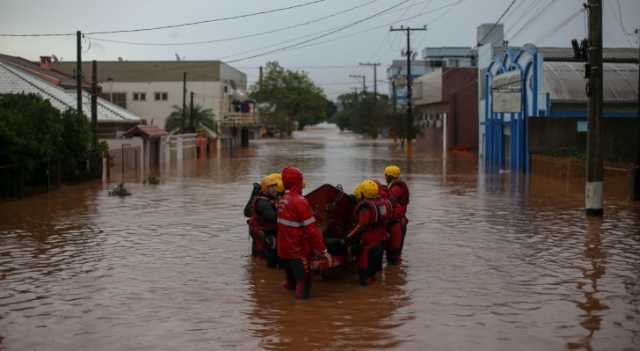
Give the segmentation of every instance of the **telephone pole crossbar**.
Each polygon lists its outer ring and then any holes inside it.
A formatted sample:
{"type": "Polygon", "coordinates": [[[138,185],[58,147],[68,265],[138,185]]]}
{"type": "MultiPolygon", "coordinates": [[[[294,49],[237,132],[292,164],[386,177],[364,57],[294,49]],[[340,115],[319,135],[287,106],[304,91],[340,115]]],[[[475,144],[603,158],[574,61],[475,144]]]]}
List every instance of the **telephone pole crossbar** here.
{"type": "Polygon", "coordinates": [[[391,32],[397,31],[399,32],[403,31],[406,33],[407,45],[406,53],[407,61],[407,72],[406,76],[407,94],[407,118],[405,130],[405,136],[407,144],[407,157],[411,158],[413,153],[412,144],[412,140],[414,137],[415,131],[414,131],[412,95],[412,85],[411,62],[412,54],[410,37],[412,31],[424,31],[428,30],[426,25],[422,27],[409,27],[401,26],[398,28],[389,27],[391,32]]]}

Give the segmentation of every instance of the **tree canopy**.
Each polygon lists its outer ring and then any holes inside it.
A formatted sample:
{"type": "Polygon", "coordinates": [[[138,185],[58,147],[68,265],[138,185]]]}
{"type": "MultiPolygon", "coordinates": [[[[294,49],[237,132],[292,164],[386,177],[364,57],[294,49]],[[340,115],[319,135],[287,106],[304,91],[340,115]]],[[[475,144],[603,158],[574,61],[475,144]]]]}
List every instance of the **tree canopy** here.
{"type": "Polygon", "coordinates": [[[182,133],[189,132],[194,132],[200,128],[204,127],[212,131],[216,131],[216,124],[214,119],[215,115],[210,108],[205,108],[200,105],[195,105],[193,109],[193,116],[190,116],[191,112],[189,107],[184,115],[186,118],[183,124],[183,108],[174,104],[173,109],[175,110],[169,115],[165,123],[165,129],[170,132],[176,130],[182,133]]]}
{"type": "Polygon", "coordinates": [[[251,87],[251,97],[257,101],[260,115],[267,125],[272,126],[281,135],[289,136],[295,128],[302,130],[305,126],[319,123],[326,120],[331,108],[323,91],[320,87],[316,86],[306,73],[302,71],[293,71],[285,69],[276,62],[272,61],[266,64],[262,82],[258,82],[251,87]]]}
{"type": "Polygon", "coordinates": [[[69,109],[62,113],[52,106],[49,101],[34,94],[8,94],[0,96],[0,164],[16,164],[28,170],[36,163],[51,160],[61,160],[80,159],[88,153],[90,148],[91,134],[90,126],[86,116],[78,114],[75,110],[69,109]]]}

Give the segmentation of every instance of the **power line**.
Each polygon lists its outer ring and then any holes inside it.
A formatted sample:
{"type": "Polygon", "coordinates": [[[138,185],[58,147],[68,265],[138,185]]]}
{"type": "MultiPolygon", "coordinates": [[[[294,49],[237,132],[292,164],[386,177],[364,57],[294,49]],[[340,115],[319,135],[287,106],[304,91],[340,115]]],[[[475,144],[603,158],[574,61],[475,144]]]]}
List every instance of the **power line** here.
{"type": "Polygon", "coordinates": [[[512,0],[512,1],[509,5],[501,15],[496,21],[489,31],[483,36],[481,40],[479,40],[477,44],[480,45],[495,29],[500,22],[513,6],[516,2],[518,0],[512,0]]]}
{"type": "Polygon", "coordinates": [[[562,20],[555,26],[546,31],[535,40],[534,39],[534,43],[536,43],[544,39],[549,37],[552,34],[556,32],[570,24],[574,19],[582,14],[587,9],[583,8],[580,8],[579,10],[569,15],[569,16],[562,20]]]}
{"type": "Polygon", "coordinates": [[[335,12],[328,15],[313,19],[305,22],[278,28],[272,30],[248,34],[229,37],[208,40],[196,41],[163,43],[141,42],[95,38],[90,38],[98,41],[137,46],[180,46],[197,45],[215,43],[249,38],[271,34],[316,23],[337,16],[362,8],[378,1],[379,0],[372,0],[365,3],[340,11],[335,12]]]}
{"type": "Polygon", "coordinates": [[[510,36],[510,40],[516,37],[531,25],[541,18],[542,17],[541,15],[545,12],[552,7],[556,0],[550,0],[538,10],[538,12],[532,15],[529,20],[524,23],[514,34],[510,36]]]}
{"type": "Polygon", "coordinates": [[[401,5],[408,2],[410,0],[404,0],[390,7],[371,15],[356,21],[340,27],[337,29],[316,36],[298,43],[293,44],[283,47],[271,50],[261,53],[237,59],[226,61],[229,63],[237,62],[259,57],[285,50],[293,48],[298,47],[305,44],[341,31],[345,29],[349,28],[385,13],[401,5]]]}
{"type": "MultiPolygon", "coordinates": [[[[335,37],[329,40],[319,41],[308,44],[307,45],[297,46],[291,49],[300,49],[332,42],[343,39],[347,38],[381,28],[387,28],[391,25],[393,25],[403,21],[408,21],[419,17],[426,14],[436,12],[443,9],[457,5],[467,0],[459,0],[457,1],[437,8],[413,15],[409,17],[398,20],[393,21],[385,24],[372,27],[359,31],[350,33],[342,36],[335,37]]],[[[245,52],[228,55],[222,58],[237,56],[237,55],[249,52],[252,52],[261,49],[251,49],[253,50],[243,51],[245,52]]],[[[289,40],[264,47],[262,49],[275,46],[293,41],[294,40],[289,40]]],[[[308,37],[310,35],[306,35],[298,38],[308,37]]],[[[232,60],[227,62],[233,62],[232,60]]]]}
{"type": "MultiPolygon", "coordinates": [[[[123,33],[127,33],[149,31],[177,28],[198,25],[208,23],[218,22],[238,19],[267,14],[289,10],[313,5],[321,2],[325,2],[327,0],[313,0],[307,2],[280,8],[261,11],[246,14],[196,21],[178,24],[157,26],[153,27],[147,27],[131,29],[126,29],[102,31],[86,32],[83,34],[90,35],[97,35],[123,33]]],[[[41,37],[64,36],[72,36],[77,34],[74,32],[72,33],[50,33],[26,34],[0,33],[0,37],[41,37]]]]}

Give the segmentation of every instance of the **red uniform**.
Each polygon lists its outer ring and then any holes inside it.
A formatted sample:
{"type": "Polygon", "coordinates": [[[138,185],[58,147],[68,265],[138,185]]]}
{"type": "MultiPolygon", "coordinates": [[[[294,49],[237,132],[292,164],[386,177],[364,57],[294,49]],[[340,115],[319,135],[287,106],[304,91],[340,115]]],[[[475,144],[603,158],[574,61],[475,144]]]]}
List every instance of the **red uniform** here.
{"type": "Polygon", "coordinates": [[[390,238],[386,246],[387,261],[392,264],[398,264],[400,261],[408,220],[406,216],[407,207],[409,203],[409,191],[407,185],[403,181],[396,179],[389,186],[389,198],[393,206],[390,221],[390,238]]]}
{"type": "Polygon", "coordinates": [[[383,243],[387,238],[386,221],[387,217],[391,212],[391,207],[389,201],[381,198],[375,199],[367,199],[363,200],[356,206],[355,215],[358,220],[358,227],[362,228],[362,234],[360,239],[361,249],[358,255],[357,260],[359,271],[359,280],[362,285],[368,285],[374,278],[376,273],[382,269],[383,243]]]}
{"type": "Polygon", "coordinates": [[[287,191],[278,203],[278,236],[277,247],[278,255],[285,270],[287,281],[285,287],[296,290],[296,298],[309,298],[311,282],[310,259],[316,250],[318,254],[326,251],[322,234],[315,224],[315,218],[308,202],[301,194],[303,185],[303,174],[295,167],[286,167],[282,172],[284,186],[287,191]]]}

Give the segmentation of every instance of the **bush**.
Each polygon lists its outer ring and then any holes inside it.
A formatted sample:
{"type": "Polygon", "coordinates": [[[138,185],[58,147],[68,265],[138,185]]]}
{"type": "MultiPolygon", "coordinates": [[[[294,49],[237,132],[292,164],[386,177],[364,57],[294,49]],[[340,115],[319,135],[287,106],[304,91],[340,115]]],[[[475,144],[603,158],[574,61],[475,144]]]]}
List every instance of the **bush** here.
{"type": "Polygon", "coordinates": [[[53,160],[79,159],[87,155],[90,145],[91,131],[87,118],[83,115],[78,115],[76,111],[69,109],[62,114],[47,101],[34,94],[9,94],[0,96],[0,164],[15,164],[28,171],[32,170],[36,164],[53,160]]]}

